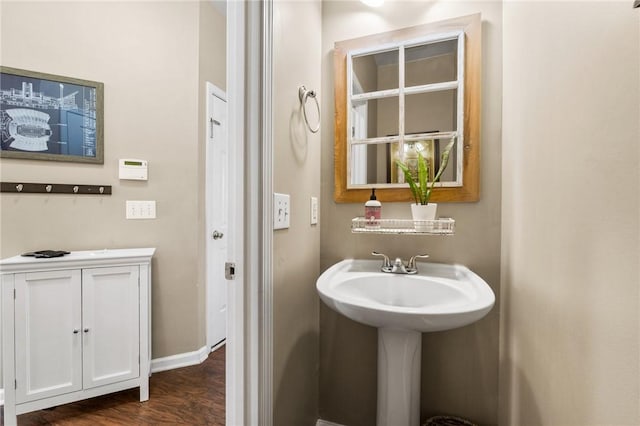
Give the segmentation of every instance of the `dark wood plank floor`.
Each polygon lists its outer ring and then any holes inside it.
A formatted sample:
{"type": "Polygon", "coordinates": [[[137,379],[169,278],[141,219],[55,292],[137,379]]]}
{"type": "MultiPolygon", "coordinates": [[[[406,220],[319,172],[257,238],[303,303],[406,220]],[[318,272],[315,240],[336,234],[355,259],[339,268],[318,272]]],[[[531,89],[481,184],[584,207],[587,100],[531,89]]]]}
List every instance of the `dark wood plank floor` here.
{"type": "MultiPolygon", "coordinates": [[[[162,425],[175,424],[225,426],[225,346],[212,353],[202,364],[153,374],[150,379],[150,400],[143,403],[139,402],[139,389],[133,389],[61,406],[18,416],[18,426],[53,425],[97,426],[132,425],[162,425]]],[[[0,419],[4,425],[4,418],[0,412],[0,419]]]]}

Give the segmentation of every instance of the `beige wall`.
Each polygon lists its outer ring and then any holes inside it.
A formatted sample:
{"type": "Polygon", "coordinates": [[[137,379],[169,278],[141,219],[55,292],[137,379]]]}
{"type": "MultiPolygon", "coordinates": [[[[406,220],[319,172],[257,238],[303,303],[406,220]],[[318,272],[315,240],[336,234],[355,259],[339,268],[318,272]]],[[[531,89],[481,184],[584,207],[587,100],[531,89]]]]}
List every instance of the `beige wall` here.
{"type": "Polygon", "coordinates": [[[199,81],[199,25],[204,25],[197,2],[22,2],[3,2],[1,22],[1,64],[7,66],[104,82],[105,91],[105,165],[92,165],[8,159],[0,159],[0,176],[3,181],[41,182],[113,185],[113,196],[29,195],[1,195],[1,228],[0,257],[4,258],[31,250],[48,248],[73,250],[133,247],[157,247],[153,265],[153,358],[198,350],[204,343],[202,286],[203,282],[202,220],[200,216],[204,206],[202,187],[203,164],[200,160],[198,97],[201,93],[199,81]],[[123,181],[118,180],[118,158],[146,158],[149,162],[149,178],[147,182],[123,181]],[[157,220],[125,220],[125,200],[157,200],[157,220]]]}
{"type": "MultiPolygon", "coordinates": [[[[322,128],[322,196],[321,271],[342,259],[352,257],[369,258],[372,249],[405,258],[418,253],[430,253],[432,261],[465,264],[484,278],[499,298],[500,264],[501,142],[502,2],[387,2],[379,9],[369,9],[357,1],[332,2],[323,2],[322,43],[322,101],[324,122],[322,128]],[[444,204],[439,205],[440,215],[453,217],[457,220],[455,236],[448,238],[356,235],[350,233],[350,220],[363,213],[363,204],[336,204],[333,200],[333,119],[333,45],[337,41],[470,14],[482,12],[482,76],[483,98],[482,102],[481,199],[478,203],[444,204]]],[[[476,324],[455,330],[423,335],[422,390],[422,418],[441,413],[452,413],[469,418],[481,424],[496,424],[498,419],[498,336],[499,308],[495,307],[487,317],[476,324]]],[[[376,402],[377,340],[376,329],[355,323],[321,305],[320,314],[320,418],[351,426],[367,426],[375,424],[376,402]]],[[[409,203],[386,203],[383,198],[382,217],[410,217],[409,203]]]]}
{"type": "Polygon", "coordinates": [[[631,2],[607,2],[557,3],[507,2],[504,7],[503,204],[502,245],[502,291],[500,419],[503,425],[640,425],[639,281],[640,237],[639,173],[640,109],[640,11],[631,9],[631,2]]]}
{"type": "MultiPolygon", "coordinates": [[[[273,367],[274,381],[274,424],[283,426],[298,425],[314,425],[318,415],[318,309],[319,301],[315,288],[315,282],[319,274],[320,244],[320,225],[310,225],[310,196],[320,197],[320,133],[312,134],[305,126],[298,96],[298,86],[303,85],[318,92],[321,105],[326,102],[321,93],[321,4],[319,0],[301,2],[275,0],[273,10],[273,128],[274,144],[273,175],[274,191],[291,195],[291,225],[289,229],[274,231],[273,271],[274,353],[273,367]]],[[[310,99],[307,108],[309,118],[313,120],[316,114],[314,102],[310,99]]],[[[323,225],[327,223],[321,215],[320,220],[323,225]]],[[[331,121],[326,115],[324,121],[331,121]]]]}

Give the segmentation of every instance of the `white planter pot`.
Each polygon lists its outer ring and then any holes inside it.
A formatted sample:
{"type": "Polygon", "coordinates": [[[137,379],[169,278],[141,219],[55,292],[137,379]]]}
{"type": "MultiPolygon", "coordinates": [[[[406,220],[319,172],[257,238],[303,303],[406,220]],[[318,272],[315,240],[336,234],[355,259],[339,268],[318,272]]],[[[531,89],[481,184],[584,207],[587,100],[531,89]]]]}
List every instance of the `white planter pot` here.
{"type": "Polygon", "coordinates": [[[414,223],[416,231],[421,232],[427,232],[433,229],[433,223],[428,221],[432,221],[436,219],[437,207],[437,203],[430,203],[425,205],[415,204],[411,204],[412,216],[414,223]]]}

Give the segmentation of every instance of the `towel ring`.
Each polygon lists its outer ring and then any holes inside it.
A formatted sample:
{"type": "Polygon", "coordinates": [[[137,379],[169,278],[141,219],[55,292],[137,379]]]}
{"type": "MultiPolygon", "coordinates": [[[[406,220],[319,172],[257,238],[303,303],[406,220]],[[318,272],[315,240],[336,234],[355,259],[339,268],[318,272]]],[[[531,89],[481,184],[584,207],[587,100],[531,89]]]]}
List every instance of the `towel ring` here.
{"type": "Polygon", "coordinates": [[[306,124],[309,129],[312,133],[317,133],[320,127],[320,108],[318,100],[315,91],[311,90],[307,90],[304,85],[299,87],[299,98],[302,106],[304,118],[306,124]],[[314,98],[318,115],[318,122],[314,129],[310,124],[306,112],[306,102],[309,97],[314,98]]]}

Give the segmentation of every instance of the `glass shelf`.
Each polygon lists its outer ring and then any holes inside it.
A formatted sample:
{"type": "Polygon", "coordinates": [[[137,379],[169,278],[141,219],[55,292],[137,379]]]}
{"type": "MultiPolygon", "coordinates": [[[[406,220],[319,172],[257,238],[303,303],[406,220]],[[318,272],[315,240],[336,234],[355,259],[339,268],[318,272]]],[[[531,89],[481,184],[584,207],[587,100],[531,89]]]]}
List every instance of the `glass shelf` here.
{"type": "Polygon", "coordinates": [[[443,218],[432,220],[394,219],[381,219],[372,221],[363,217],[357,217],[352,220],[351,229],[353,233],[390,234],[415,235],[453,235],[455,232],[455,220],[451,218],[443,218]]]}

